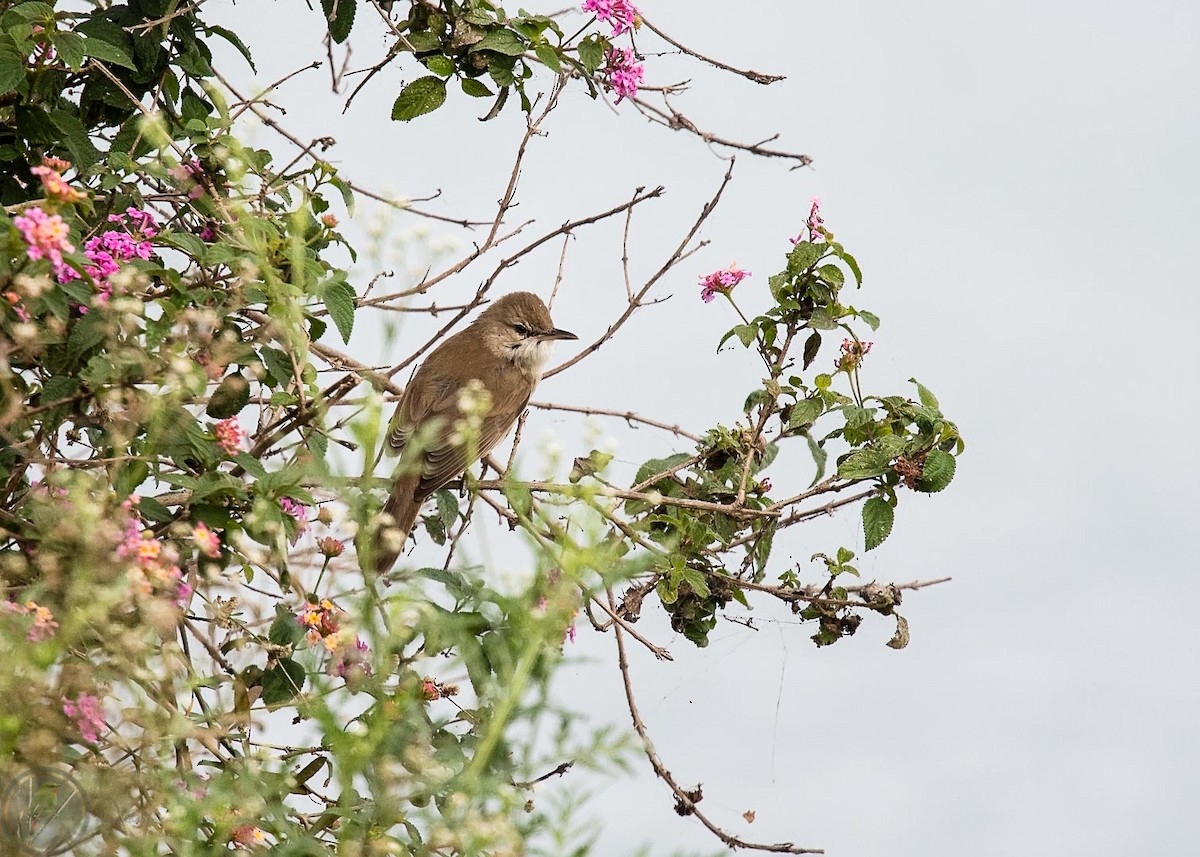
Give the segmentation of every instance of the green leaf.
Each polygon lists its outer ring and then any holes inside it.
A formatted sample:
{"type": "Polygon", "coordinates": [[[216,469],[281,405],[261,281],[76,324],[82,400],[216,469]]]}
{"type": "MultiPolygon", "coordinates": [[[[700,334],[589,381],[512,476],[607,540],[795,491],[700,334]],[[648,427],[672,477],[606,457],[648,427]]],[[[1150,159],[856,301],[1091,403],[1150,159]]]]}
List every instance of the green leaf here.
{"type": "Polygon", "coordinates": [[[333,41],[340,44],[346,40],[353,26],[356,10],[356,0],[321,0],[322,9],[328,26],[328,31],[333,41]],[[334,10],[335,2],[337,8],[334,10]]]}
{"type": "Polygon", "coordinates": [[[887,453],[874,449],[862,449],[852,452],[838,464],[838,475],[843,478],[853,480],[870,478],[879,476],[888,471],[891,460],[887,453]]]}
{"type": "Polygon", "coordinates": [[[805,341],[803,353],[803,361],[802,368],[807,369],[815,359],[822,343],[822,338],[819,331],[813,331],[805,341]]]}
{"type": "Polygon", "coordinates": [[[158,241],[183,252],[194,258],[201,258],[206,253],[206,244],[197,236],[184,232],[164,232],[158,236],[158,241]]]}
{"type": "Polygon", "coordinates": [[[634,486],[640,484],[652,476],[667,471],[692,457],[686,453],[676,453],[666,458],[649,460],[640,467],[633,482],[634,486]]]}
{"type": "Polygon", "coordinates": [[[819,272],[822,278],[831,286],[835,289],[840,289],[844,284],[845,277],[841,269],[836,264],[826,264],[819,267],[819,272]]]}
{"type": "Polygon", "coordinates": [[[276,617],[268,630],[268,638],[271,643],[281,646],[293,646],[299,643],[304,637],[304,630],[293,613],[281,605],[276,605],[276,617]]]}
{"type": "Polygon", "coordinates": [[[581,42],[578,47],[578,52],[580,60],[589,74],[594,74],[604,60],[604,41],[598,36],[593,36],[581,42]]]}
{"type": "Polygon", "coordinates": [[[111,43],[98,38],[87,38],[83,44],[83,53],[87,56],[120,66],[136,72],[137,68],[127,53],[122,49],[111,43]]]}
{"type": "Polygon", "coordinates": [[[71,154],[77,168],[84,170],[96,163],[99,158],[99,154],[91,141],[87,130],[75,112],[62,109],[56,109],[50,112],[51,121],[60,129],[63,144],[71,154]]]}
{"type": "Polygon", "coordinates": [[[83,316],[73,329],[68,338],[67,348],[69,359],[76,360],[87,351],[102,342],[106,338],[99,312],[93,312],[83,316]]]}
{"type": "Polygon", "coordinates": [[[77,71],[82,67],[85,58],[83,37],[72,31],[60,31],[54,35],[53,42],[59,56],[70,68],[77,71]]]}
{"type": "Polygon", "coordinates": [[[788,428],[793,429],[805,426],[814,422],[824,412],[824,402],[818,397],[798,400],[791,408],[788,418],[788,428]]]}
{"type": "Polygon", "coordinates": [[[914,378],[910,378],[909,381],[916,385],[920,401],[923,405],[940,413],[940,408],[938,400],[931,391],[914,378]]]}
{"type": "Polygon", "coordinates": [[[474,78],[464,78],[461,82],[461,88],[464,93],[472,97],[486,97],[495,94],[481,81],[474,78]]]}
{"type": "Polygon", "coordinates": [[[938,449],[930,450],[925,460],[923,472],[917,484],[917,490],[924,493],[936,493],[947,487],[954,477],[956,469],[956,458],[951,454],[938,449]]]}
{"type": "Polygon", "coordinates": [[[861,270],[854,256],[848,253],[843,250],[837,255],[844,260],[854,276],[858,287],[861,287],[862,281],[862,275],[861,270]]]}
{"type": "Polygon", "coordinates": [[[554,47],[547,43],[540,43],[535,48],[535,53],[540,61],[548,68],[555,73],[561,73],[562,69],[561,61],[554,47]]]}
{"type": "Polygon", "coordinates": [[[250,397],[250,384],[241,374],[235,372],[224,378],[214,391],[206,408],[206,414],[215,419],[221,420],[236,416],[247,404],[250,397]]]}
{"type": "Polygon", "coordinates": [[[253,71],[257,71],[251,54],[248,48],[237,34],[224,27],[216,25],[207,25],[207,32],[214,35],[218,36],[226,41],[241,53],[253,71]]]}
{"type": "Polygon", "coordinates": [[[331,284],[325,289],[324,302],[344,342],[348,344],[354,326],[356,303],[356,295],[353,289],[348,283],[342,281],[331,284]]]}
{"type": "Polygon", "coordinates": [[[293,370],[291,360],[285,352],[269,346],[265,346],[260,351],[261,357],[271,377],[278,386],[284,387],[289,386],[293,379],[293,370]]]}
{"type": "Polygon", "coordinates": [[[272,667],[264,671],[262,677],[262,692],[261,699],[264,704],[270,706],[289,702],[302,690],[306,680],[306,674],[303,666],[289,658],[282,658],[272,667]]]}
{"type": "Polygon", "coordinates": [[[809,241],[804,241],[795,245],[788,255],[788,271],[792,276],[796,276],[804,272],[819,260],[827,249],[827,245],[819,245],[809,241]]]}
{"type": "Polygon", "coordinates": [[[452,524],[457,520],[459,513],[459,506],[458,501],[453,492],[443,489],[436,492],[436,501],[439,515],[445,529],[449,530],[452,524]]]}
{"type": "Polygon", "coordinates": [[[13,91],[26,80],[26,69],[20,57],[9,51],[0,50],[0,95],[13,91]]]}
{"type": "Polygon", "coordinates": [[[685,566],[682,570],[681,577],[698,597],[703,598],[707,598],[711,593],[706,578],[701,572],[693,568],[685,566]]]}
{"type": "Polygon", "coordinates": [[[393,106],[391,118],[398,121],[407,121],[438,109],[446,101],[446,82],[439,77],[431,75],[419,78],[406,86],[397,98],[393,106]]]}
{"type": "Polygon", "coordinates": [[[12,9],[13,13],[28,21],[35,20],[48,20],[53,18],[55,13],[51,5],[43,2],[22,2],[15,5],[12,9]]]}
{"type": "Polygon", "coordinates": [[[422,61],[427,68],[436,75],[443,77],[447,77],[454,73],[455,67],[454,62],[445,55],[437,55],[426,57],[422,61]]]}
{"type": "Polygon", "coordinates": [[[858,313],[858,317],[870,326],[873,331],[877,331],[881,323],[879,318],[873,313],[861,309],[858,313]]]}
{"type": "Polygon", "coordinates": [[[483,39],[473,44],[470,51],[490,50],[508,56],[520,56],[527,50],[528,46],[514,31],[504,28],[497,28],[488,32],[483,39]]]}
{"type": "Polygon", "coordinates": [[[866,551],[870,551],[883,542],[891,532],[894,521],[894,509],[886,500],[880,497],[872,497],[865,502],[862,513],[866,551]]]}

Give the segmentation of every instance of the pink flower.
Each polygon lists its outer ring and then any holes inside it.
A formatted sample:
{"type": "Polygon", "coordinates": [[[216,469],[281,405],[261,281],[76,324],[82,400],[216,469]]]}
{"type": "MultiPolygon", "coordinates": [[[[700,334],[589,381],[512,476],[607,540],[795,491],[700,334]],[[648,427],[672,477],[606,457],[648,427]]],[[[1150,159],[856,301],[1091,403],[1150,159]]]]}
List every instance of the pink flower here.
{"type": "Polygon", "coordinates": [[[715,271],[706,276],[700,278],[702,300],[706,303],[710,303],[717,293],[727,294],[746,277],[751,276],[751,272],[737,269],[736,261],[725,269],[715,271]]]}
{"type": "Polygon", "coordinates": [[[855,339],[845,338],[841,346],[841,356],[835,359],[835,367],[840,370],[854,370],[861,364],[863,359],[871,350],[874,342],[863,342],[855,339]]]}
{"type": "Polygon", "coordinates": [[[318,603],[308,603],[296,616],[297,621],[306,629],[306,639],[310,644],[323,643],[328,650],[333,651],[337,646],[337,637],[339,630],[339,616],[342,611],[327,599],[323,599],[318,603]]]}
{"type": "Polygon", "coordinates": [[[83,738],[88,742],[95,743],[105,728],[103,713],[98,698],[89,694],[81,694],[74,700],[64,698],[62,705],[63,713],[72,719],[83,738]]]}
{"type": "Polygon", "coordinates": [[[62,177],[61,173],[71,167],[71,163],[55,158],[44,158],[41,166],[31,167],[30,172],[41,180],[47,198],[69,203],[77,202],[86,198],[86,194],[70,186],[62,177]]]}
{"type": "Polygon", "coordinates": [[[424,678],[421,684],[420,692],[423,699],[427,701],[434,701],[442,696],[437,686],[436,682],[429,678],[424,678]]]}
{"type": "Polygon", "coordinates": [[[368,645],[356,636],[353,642],[340,645],[335,649],[327,667],[327,673],[345,679],[366,677],[372,674],[370,662],[371,651],[368,645]]]}
{"type": "Polygon", "coordinates": [[[28,258],[34,261],[46,258],[50,260],[56,274],[60,274],[63,269],[69,270],[61,254],[74,252],[75,248],[69,241],[69,228],[61,216],[48,214],[38,207],[31,207],[22,215],[15,217],[13,221],[28,245],[27,254],[28,258]]]}
{"type": "Polygon", "coordinates": [[[214,532],[203,522],[198,522],[193,530],[192,538],[198,550],[205,556],[212,558],[219,558],[221,545],[219,536],[214,532]]]}
{"type": "Polygon", "coordinates": [[[585,12],[593,12],[599,21],[611,23],[612,27],[612,36],[616,37],[621,35],[632,27],[640,26],[640,12],[629,0],[584,0],[581,9],[585,12]]]}
{"type": "Polygon", "coordinates": [[[317,546],[320,553],[328,558],[335,558],[339,556],[344,552],[345,546],[343,542],[333,538],[332,536],[327,536],[317,540],[317,546]]]}
{"type": "Polygon", "coordinates": [[[290,498],[285,497],[280,499],[280,504],[284,513],[294,518],[297,524],[296,534],[291,541],[292,545],[303,535],[307,528],[308,520],[308,509],[303,505],[290,498]]]}
{"type": "Polygon", "coordinates": [[[2,605],[7,611],[21,615],[31,615],[35,618],[25,638],[30,642],[39,642],[51,638],[59,625],[48,608],[43,607],[32,601],[28,601],[23,605],[10,601],[5,601],[2,605]]]}
{"type": "Polygon", "coordinates": [[[770,478],[765,478],[759,482],[757,488],[757,493],[766,494],[772,490],[773,486],[770,478]]]}
{"type": "Polygon", "coordinates": [[[256,826],[248,825],[241,825],[233,830],[231,836],[231,841],[235,844],[244,847],[255,847],[267,844],[266,835],[262,829],[256,826]]]}
{"type": "MultiPolygon", "coordinates": [[[[825,237],[824,220],[819,211],[821,203],[819,197],[814,196],[810,198],[811,208],[806,224],[808,231],[808,241],[815,242],[825,237]]],[[[789,241],[795,245],[806,239],[803,232],[789,241]]]]}
{"type": "Polygon", "coordinates": [[[228,456],[232,456],[240,452],[247,436],[238,423],[236,418],[232,417],[217,423],[214,429],[217,442],[228,456]]]}
{"type": "Polygon", "coordinates": [[[639,86],[643,79],[644,71],[643,65],[636,61],[636,56],[633,50],[628,48],[613,48],[608,51],[606,67],[601,71],[608,84],[617,95],[617,104],[626,97],[635,97],[639,86]]]}

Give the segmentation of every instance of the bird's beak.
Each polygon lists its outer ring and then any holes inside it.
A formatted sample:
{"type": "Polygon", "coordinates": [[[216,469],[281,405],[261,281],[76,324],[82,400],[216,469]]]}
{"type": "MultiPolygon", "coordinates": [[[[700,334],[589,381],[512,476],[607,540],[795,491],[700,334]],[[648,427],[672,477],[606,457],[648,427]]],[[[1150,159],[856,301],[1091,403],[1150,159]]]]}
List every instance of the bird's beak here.
{"type": "Polygon", "coordinates": [[[577,340],[578,336],[571,332],[557,328],[547,332],[540,333],[539,338],[545,340],[577,340]]]}

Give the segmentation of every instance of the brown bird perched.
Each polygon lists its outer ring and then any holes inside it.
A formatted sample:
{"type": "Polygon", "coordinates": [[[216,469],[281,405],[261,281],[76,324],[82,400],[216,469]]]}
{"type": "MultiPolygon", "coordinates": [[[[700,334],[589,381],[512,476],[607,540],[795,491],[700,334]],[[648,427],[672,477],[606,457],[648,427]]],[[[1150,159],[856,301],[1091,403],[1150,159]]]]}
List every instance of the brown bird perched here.
{"type": "Polygon", "coordinates": [[[499,299],[466,328],[439,345],[421,365],[402,394],[390,426],[387,443],[390,452],[402,456],[399,474],[383,509],[383,519],[375,540],[375,567],[380,574],[391,569],[426,499],[496,447],[525,409],[555,340],[577,340],[576,334],[556,328],[542,299],[529,292],[514,292],[499,299]],[[477,397],[490,399],[490,408],[483,415],[473,442],[465,442],[463,403],[473,389],[477,397]]]}

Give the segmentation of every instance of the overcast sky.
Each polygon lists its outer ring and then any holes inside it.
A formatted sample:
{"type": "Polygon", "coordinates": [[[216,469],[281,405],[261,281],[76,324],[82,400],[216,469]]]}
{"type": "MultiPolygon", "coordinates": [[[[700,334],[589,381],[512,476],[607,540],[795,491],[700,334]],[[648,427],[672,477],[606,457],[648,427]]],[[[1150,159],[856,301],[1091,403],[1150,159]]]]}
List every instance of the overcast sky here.
{"type": "MultiPolygon", "coordinates": [[[[1194,531],[1198,361],[1195,337],[1200,118],[1200,10],[1185,2],[659,2],[644,3],[646,16],[684,43],[736,65],[788,76],[766,88],[665,55],[651,33],[639,34],[649,85],[693,81],[677,105],[703,128],[752,141],[780,132],[779,146],[813,156],[810,170],[739,157],[734,184],[702,235],[712,243],[657,288],[667,302],[639,313],[621,340],[540,388],[537,398],[639,411],[696,430],[734,421],[757,373],[742,353],[713,353],[718,336],[733,323],[725,306],[699,302],[696,277],[735,260],[756,275],[739,288],[755,310],[815,194],[823,199],[827,224],[863,264],[865,288],[850,300],[884,319],[863,374],[868,391],[905,394],[910,375],[931,387],[968,442],[952,487],[936,497],[903,495],[893,536],[861,563],[865,577],[900,581],[953,575],[955,581],[905,598],[913,643],[901,653],[885,648],[889,623],[869,618],[857,636],[819,652],[784,611],[762,604],[756,631],[725,624],[702,653],[651,616],[638,627],[676,655],[672,665],[633,653],[641,707],[663,759],[683,784],[705,783],[704,810],[734,833],[759,841],[789,840],[840,855],[909,856],[1186,854],[1200,839],[1200,796],[1194,531]]],[[[635,276],[652,271],[717,184],[725,165],[701,141],[648,125],[624,104],[615,112],[573,89],[531,151],[518,213],[546,227],[622,202],[638,186],[667,185],[668,195],[634,221],[631,255],[635,276]]],[[[397,65],[376,77],[343,118],[324,71],[308,73],[279,93],[288,127],[304,138],[332,133],[339,143],[329,154],[355,181],[417,197],[442,188],[435,211],[490,217],[523,123],[512,109],[490,124],[475,121],[487,107],[454,93],[444,109],[407,126],[387,120],[390,104],[412,69],[397,65]]],[[[654,855],[718,850],[706,830],[672,813],[670,793],[639,760],[639,777],[600,782],[591,810],[605,822],[598,854],[628,854],[652,840],[654,855]]],[[[589,340],[622,308],[619,224],[580,233],[570,250],[555,321],[589,340]]],[[[205,16],[246,34],[264,83],[321,54],[319,13],[300,14],[302,3],[209,3],[205,16]]],[[[628,726],[611,637],[584,630],[574,648],[584,663],[563,673],[559,694],[598,722],[628,726]]],[[[796,534],[778,548],[777,567],[839,545],[862,548],[858,515],[847,511],[796,534]]],[[[627,468],[671,449],[667,439],[598,422],[627,468]]],[[[559,256],[557,244],[503,276],[497,289],[548,292],[559,256]]],[[[526,436],[558,435],[568,458],[583,451],[576,422],[535,413],[526,436]]],[[[375,28],[353,36],[352,67],[373,63],[383,46],[375,28]]],[[[364,321],[348,350],[371,361],[380,355],[379,327],[364,321]]],[[[781,455],[778,479],[808,482],[806,455],[798,446],[781,455]]],[[[449,283],[439,303],[471,295],[486,270],[449,283]]],[[[389,240],[421,222],[396,220],[389,240]]],[[[430,241],[456,235],[433,224],[430,241]]],[[[364,259],[355,282],[375,274],[364,259]]]]}

